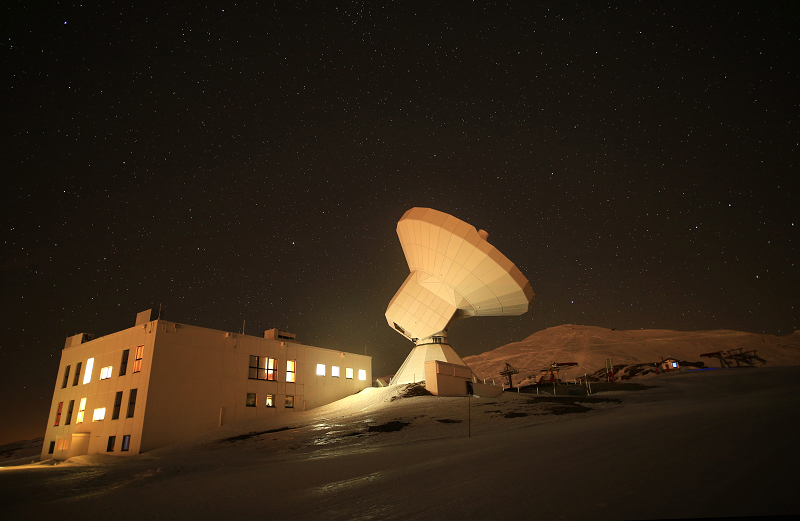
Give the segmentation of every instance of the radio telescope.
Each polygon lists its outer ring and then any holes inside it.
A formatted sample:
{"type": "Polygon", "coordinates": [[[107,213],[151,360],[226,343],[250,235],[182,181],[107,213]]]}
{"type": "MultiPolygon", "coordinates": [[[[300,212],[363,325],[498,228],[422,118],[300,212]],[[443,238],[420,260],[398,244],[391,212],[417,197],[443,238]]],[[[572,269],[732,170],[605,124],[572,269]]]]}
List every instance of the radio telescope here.
{"type": "Polygon", "coordinates": [[[411,272],[390,302],[385,313],[388,324],[399,333],[416,344],[390,383],[395,384],[411,383],[424,380],[424,363],[432,359],[466,366],[448,343],[447,332],[455,320],[476,316],[521,315],[528,310],[534,294],[530,284],[517,267],[492,245],[487,242],[488,234],[448,214],[430,208],[412,208],[405,213],[398,223],[397,232],[411,272]]]}

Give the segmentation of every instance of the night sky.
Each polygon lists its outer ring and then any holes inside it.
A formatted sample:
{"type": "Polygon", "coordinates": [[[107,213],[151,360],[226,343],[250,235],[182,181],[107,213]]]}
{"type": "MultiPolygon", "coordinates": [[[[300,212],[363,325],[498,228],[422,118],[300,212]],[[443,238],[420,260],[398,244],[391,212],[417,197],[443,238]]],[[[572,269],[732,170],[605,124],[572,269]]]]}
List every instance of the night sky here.
{"type": "Polygon", "coordinates": [[[563,322],[616,328],[729,329],[785,335],[800,327],[797,269],[800,15],[789,3],[593,2],[577,7],[560,2],[295,2],[276,3],[154,4],[7,2],[2,8],[3,45],[2,204],[0,387],[0,443],[43,435],[65,337],[82,331],[102,335],[133,326],[137,311],[162,306],[164,319],[224,330],[257,334],[274,326],[296,333],[303,343],[372,355],[374,376],[394,373],[413,345],[388,327],[382,313],[409,272],[394,227],[406,209],[432,206],[489,232],[489,240],[523,271],[537,295],[529,313],[520,317],[470,319],[455,324],[449,338],[459,355],[477,354],[563,322]]]}

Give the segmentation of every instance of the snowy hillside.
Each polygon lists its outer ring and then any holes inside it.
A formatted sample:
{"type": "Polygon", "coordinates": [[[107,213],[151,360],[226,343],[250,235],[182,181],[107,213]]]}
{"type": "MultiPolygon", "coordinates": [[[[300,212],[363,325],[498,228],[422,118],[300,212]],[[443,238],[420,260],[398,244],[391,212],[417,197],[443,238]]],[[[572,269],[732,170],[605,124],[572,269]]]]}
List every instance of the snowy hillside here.
{"type": "Polygon", "coordinates": [[[759,356],[767,361],[767,366],[800,365],[800,331],[784,336],[757,334],[727,330],[685,332],[666,330],[632,330],[622,331],[598,327],[567,324],[539,331],[519,342],[515,342],[478,355],[462,358],[479,377],[499,382],[501,378],[499,374],[507,362],[520,371],[514,378],[514,385],[525,385],[538,379],[539,371],[553,362],[575,362],[579,364],[562,373],[562,378],[571,379],[604,367],[604,359],[611,358],[614,364],[631,364],[657,362],[668,356],[687,361],[703,361],[707,367],[719,367],[717,359],[701,358],[700,354],[717,351],[742,348],[746,351],[757,350],[759,356]]]}
{"type": "Polygon", "coordinates": [[[23,440],[3,445],[0,445],[0,467],[8,465],[16,465],[29,462],[33,460],[38,461],[40,456],[44,440],[42,437],[29,440],[23,440]]]}

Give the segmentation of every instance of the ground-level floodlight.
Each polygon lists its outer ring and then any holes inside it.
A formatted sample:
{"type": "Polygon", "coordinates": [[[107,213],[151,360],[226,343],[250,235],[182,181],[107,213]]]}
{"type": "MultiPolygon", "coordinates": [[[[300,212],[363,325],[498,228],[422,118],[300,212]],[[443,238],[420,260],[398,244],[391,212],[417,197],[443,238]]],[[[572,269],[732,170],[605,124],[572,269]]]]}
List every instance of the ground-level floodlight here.
{"type": "Polygon", "coordinates": [[[488,234],[448,214],[430,208],[412,208],[405,213],[398,223],[397,232],[411,272],[390,302],[385,314],[388,324],[399,333],[416,344],[391,382],[396,385],[424,380],[424,363],[432,359],[462,365],[466,365],[448,344],[447,332],[456,319],[477,316],[521,315],[528,310],[534,294],[529,282],[515,265],[487,241],[488,234]]]}

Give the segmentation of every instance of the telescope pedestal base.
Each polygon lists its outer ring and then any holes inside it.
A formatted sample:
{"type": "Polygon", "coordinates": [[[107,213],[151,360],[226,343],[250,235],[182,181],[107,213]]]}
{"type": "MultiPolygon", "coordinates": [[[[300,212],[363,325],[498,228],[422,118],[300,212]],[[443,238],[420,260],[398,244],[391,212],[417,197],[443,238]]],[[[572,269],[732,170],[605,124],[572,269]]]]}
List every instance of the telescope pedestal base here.
{"type": "Polygon", "coordinates": [[[433,343],[416,346],[408,356],[397,373],[391,380],[390,385],[395,385],[419,382],[425,380],[425,374],[424,365],[426,361],[435,360],[466,366],[466,365],[450,346],[449,344],[440,343],[433,343]]]}

